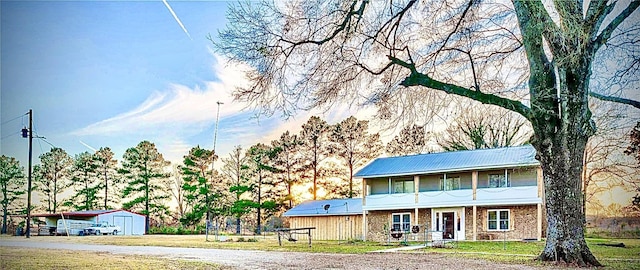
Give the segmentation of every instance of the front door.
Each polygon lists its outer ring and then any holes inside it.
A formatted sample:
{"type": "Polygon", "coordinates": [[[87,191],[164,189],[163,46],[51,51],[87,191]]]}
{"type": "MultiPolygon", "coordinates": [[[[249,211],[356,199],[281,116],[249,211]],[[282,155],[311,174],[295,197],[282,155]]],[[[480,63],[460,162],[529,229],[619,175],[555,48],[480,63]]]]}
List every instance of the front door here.
{"type": "Polygon", "coordinates": [[[442,232],[442,238],[445,239],[465,240],[465,214],[464,207],[461,208],[446,208],[432,209],[432,217],[431,221],[433,225],[431,227],[433,231],[442,232]]]}
{"type": "Polygon", "coordinates": [[[443,225],[443,238],[446,239],[454,239],[455,233],[455,218],[454,220],[455,213],[453,212],[444,212],[442,213],[443,225]]]}

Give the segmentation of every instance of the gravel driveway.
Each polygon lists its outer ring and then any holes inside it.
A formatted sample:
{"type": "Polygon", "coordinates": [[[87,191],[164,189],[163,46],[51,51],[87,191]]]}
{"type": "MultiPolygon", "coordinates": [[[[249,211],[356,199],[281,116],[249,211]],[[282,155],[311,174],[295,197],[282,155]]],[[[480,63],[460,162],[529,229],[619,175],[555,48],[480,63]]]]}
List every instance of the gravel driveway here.
{"type": "Polygon", "coordinates": [[[39,242],[21,241],[0,241],[0,246],[9,246],[27,248],[80,250],[87,251],[106,252],[117,254],[149,255],[169,258],[184,259],[211,262],[232,267],[236,269],[365,269],[490,269],[538,269],[530,266],[501,264],[479,260],[449,257],[442,254],[381,253],[359,254],[331,254],[292,252],[276,252],[268,251],[183,248],[148,246],[129,246],[99,245],[72,243],[39,242]]]}

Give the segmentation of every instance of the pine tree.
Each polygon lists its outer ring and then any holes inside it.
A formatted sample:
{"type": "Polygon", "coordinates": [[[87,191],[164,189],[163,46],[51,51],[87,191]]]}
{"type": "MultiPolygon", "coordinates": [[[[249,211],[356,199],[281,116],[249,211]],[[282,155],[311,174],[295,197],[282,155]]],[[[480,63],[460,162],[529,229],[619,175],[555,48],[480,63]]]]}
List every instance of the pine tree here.
{"type": "Polygon", "coordinates": [[[153,143],[146,141],[142,141],[135,147],[127,149],[123,157],[122,167],[118,172],[128,181],[122,195],[122,199],[126,200],[123,204],[123,208],[132,210],[139,211],[146,216],[146,222],[145,233],[149,232],[151,216],[161,219],[168,213],[168,208],[164,202],[169,196],[162,186],[160,181],[169,175],[164,171],[165,167],[170,165],[158,151],[153,143]]]}
{"type": "Polygon", "coordinates": [[[45,201],[47,202],[47,212],[52,213],[56,213],[60,205],[61,205],[59,196],[65,192],[70,185],[69,179],[71,172],[71,168],[73,165],[73,160],[62,148],[52,148],[50,151],[40,156],[41,165],[34,171],[42,177],[36,177],[37,189],[43,196],[45,201]]]}
{"type": "Polygon", "coordinates": [[[3,234],[7,234],[7,223],[9,214],[17,214],[20,205],[15,202],[25,194],[25,184],[24,169],[15,158],[2,155],[0,158],[0,190],[2,194],[0,202],[2,209],[2,227],[0,233],[3,234]]]}
{"type": "Polygon", "coordinates": [[[186,203],[192,208],[179,220],[183,225],[190,226],[194,226],[198,224],[205,218],[209,222],[212,208],[212,202],[220,197],[220,194],[215,194],[212,191],[212,184],[209,179],[211,172],[210,168],[214,158],[216,158],[213,151],[203,149],[198,146],[191,149],[188,154],[184,157],[182,169],[182,173],[184,181],[182,188],[185,192],[185,197],[186,203]]]}
{"type": "Polygon", "coordinates": [[[84,152],[75,156],[72,169],[71,186],[75,189],[75,194],[70,197],[63,205],[73,208],[78,211],[87,210],[93,210],[98,208],[99,203],[98,193],[100,189],[100,182],[96,174],[96,170],[98,166],[95,161],[94,156],[88,152],[84,152]]]}
{"type": "Polygon", "coordinates": [[[327,156],[329,152],[327,134],[328,136],[328,124],[323,120],[316,116],[312,116],[302,127],[299,138],[301,142],[300,152],[305,161],[303,165],[307,171],[311,170],[313,182],[313,187],[312,192],[314,201],[317,199],[317,190],[318,177],[321,163],[327,156]]]}
{"type": "Polygon", "coordinates": [[[119,202],[119,196],[116,196],[118,190],[116,184],[120,183],[117,173],[117,160],[114,159],[114,154],[109,147],[101,147],[94,155],[97,167],[96,169],[97,177],[101,179],[101,188],[104,192],[102,205],[103,209],[111,209],[110,203],[114,204],[119,202]]]}
{"type": "Polygon", "coordinates": [[[359,121],[352,116],[333,126],[332,126],[329,138],[332,143],[330,149],[330,153],[338,156],[348,168],[348,178],[349,190],[348,195],[350,199],[354,196],[353,179],[354,169],[364,164],[380,154],[382,150],[382,145],[378,133],[372,134],[368,134],[368,121],[363,120],[359,121]]]}

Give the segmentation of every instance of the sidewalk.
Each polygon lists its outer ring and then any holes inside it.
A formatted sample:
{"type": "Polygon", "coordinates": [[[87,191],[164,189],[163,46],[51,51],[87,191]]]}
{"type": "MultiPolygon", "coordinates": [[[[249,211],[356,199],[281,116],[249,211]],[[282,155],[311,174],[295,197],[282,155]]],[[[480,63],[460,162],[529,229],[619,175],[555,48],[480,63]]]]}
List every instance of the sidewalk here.
{"type": "Polygon", "coordinates": [[[427,246],[423,244],[424,245],[419,245],[405,246],[388,249],[372,251],[368,252],[369,253],[386,253],[402,251],[414,250],[424,248],[427,246]]]}

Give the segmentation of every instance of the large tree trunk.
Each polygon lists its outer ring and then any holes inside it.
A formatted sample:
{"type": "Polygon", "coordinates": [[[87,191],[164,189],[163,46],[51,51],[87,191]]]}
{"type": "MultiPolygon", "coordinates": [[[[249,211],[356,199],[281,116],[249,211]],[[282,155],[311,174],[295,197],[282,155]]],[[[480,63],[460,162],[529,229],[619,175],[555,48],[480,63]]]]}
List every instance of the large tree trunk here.
{"type": "Polygon", "coordinates": [[[581,180],[582,153],[586,144],[585,138],[577,138],[573,140],[558,141],[555,145],[545,146],[535,144],[538,151],[538,157],[541,161],[544,174],[545,196],[547,219],[547,227],[546,232],[547,238],[545,247],[538,259],[546,261],[562,261],[574,263],[583,266],[589,265],[600,266],[600,264],[592,254],[589,249],[584,238],[584,213],[582,209],[583,195],[582,197],[581,180]]]}
{"type": "Polygon", "coordinates": [[[586,101],[589,71],[584,68],[571,69],[557,68],[558,77],[556,90],[552,97],[537,104],[543,105],[537,108],[534,106],[535,113],[546,116],[532,122],[536,136],[533,140],[533,144],[537,151],[537,157],[541,164],[544,174],[545,199],[547,219],[546,237],[546,246],[537,259],[545,261],[560,261],[581,266],[602,266],[589,250],[584,237],[584,223],[582,176],[584,153],[588,139],[594,132],[594,127],[590,118],[591,114],[586,101]]]}

